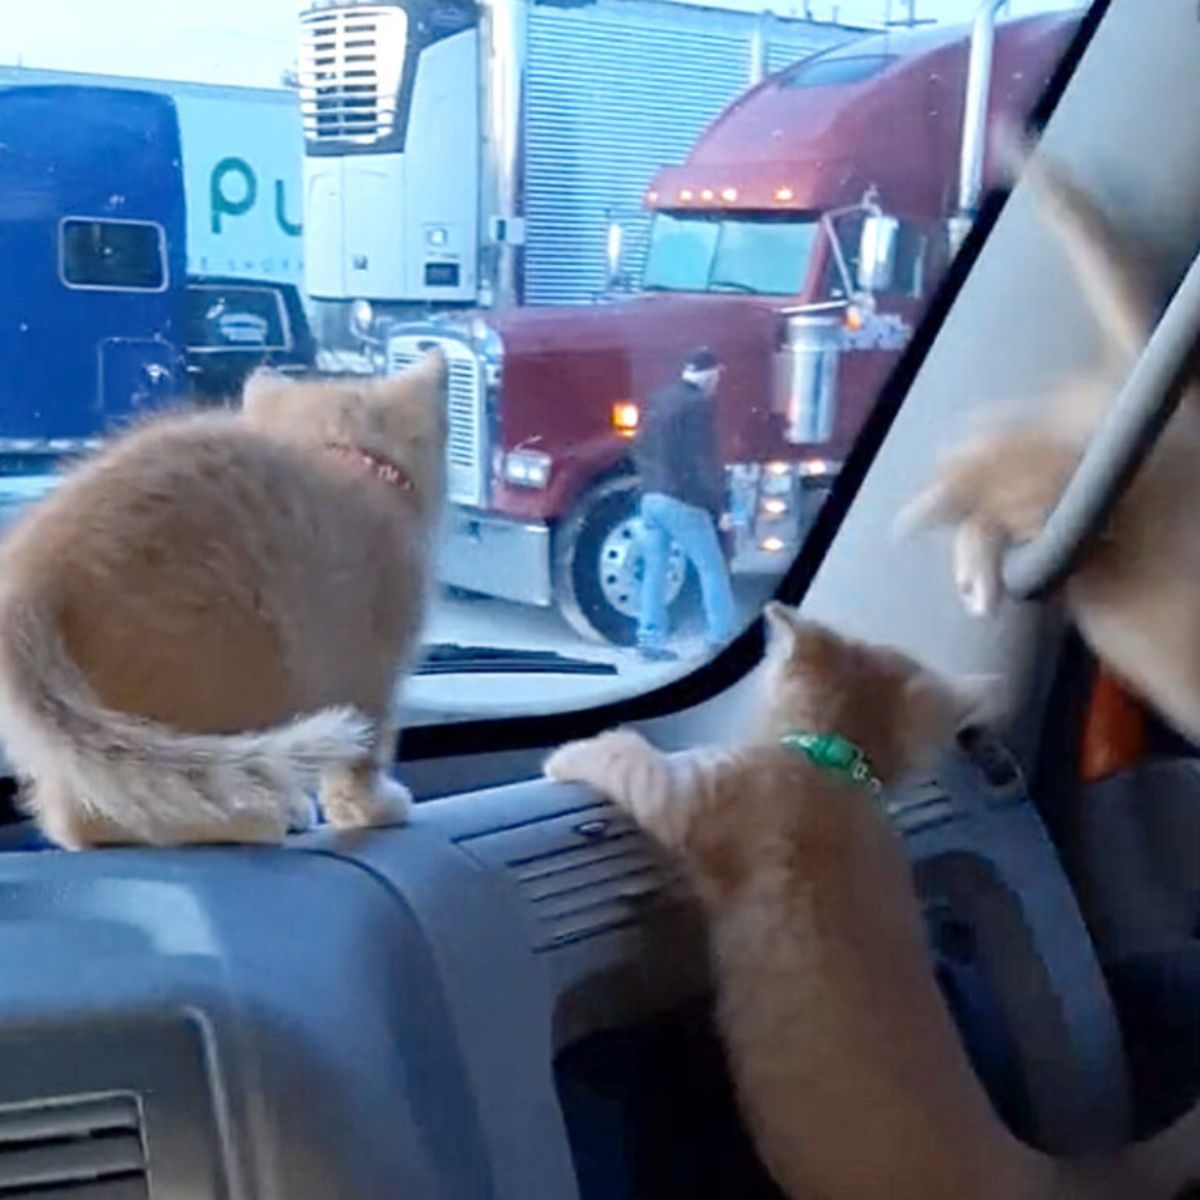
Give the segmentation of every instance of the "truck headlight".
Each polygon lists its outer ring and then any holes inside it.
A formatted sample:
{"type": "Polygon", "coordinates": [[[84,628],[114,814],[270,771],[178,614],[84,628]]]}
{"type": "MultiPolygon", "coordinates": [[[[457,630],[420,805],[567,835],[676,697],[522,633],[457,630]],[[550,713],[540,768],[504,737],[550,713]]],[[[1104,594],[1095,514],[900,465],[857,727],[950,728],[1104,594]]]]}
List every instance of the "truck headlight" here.
{"type": "Polygon", "coordinates": [[[629,438],[636,436],[640,420],[640,409],[636,402],[629,400],[620,400],[613,403],[611,407],[610,419],[612,427],[619,436],[629,438]]]}
{"type": "Polygon", "coordinates": [[[543,452],[531,450],[516,450],[505,455],[503,462],[503,475],[506,482],[515,486],[543,489],[548,485],[552,462],[551,456],[543,452]]]}
{"type": "Polygon", "coordinates": [[[367,299],[360,299],[354,300],[350,308],[350,323],[352,332],[361,338],[365,339],[371,337],[374,318],[373,305],[367,299]]]}
{"type": "Polygon", "coordinates": [[[816,481],[830,478],[837,473],[836,465],[833,461],[821,458],[805,460],[799,464],[799,472],[802,479],[816,481]]]}
{"type": "Polygon", "coordinates": [[[793,465],[787,462],[775,461],[766,464],[762,483],[762,493],[767,496],[785,496],[791,493],[793,482],[793,465]]]}

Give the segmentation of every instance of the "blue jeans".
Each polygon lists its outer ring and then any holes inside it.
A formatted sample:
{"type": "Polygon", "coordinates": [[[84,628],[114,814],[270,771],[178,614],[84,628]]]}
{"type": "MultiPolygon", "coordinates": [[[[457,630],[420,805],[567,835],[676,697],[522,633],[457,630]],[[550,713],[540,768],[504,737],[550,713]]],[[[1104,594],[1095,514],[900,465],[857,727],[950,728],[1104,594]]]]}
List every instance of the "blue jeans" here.
{"type": "Polygon", "coordinates": [[[638,627],[638,644],[649,649],[662,649],[669,631],[666,597],[666,576],[671,542],[675,542],[695,567],[701,585],[707,641],[715,646],[731,640],[735,633],[735,607],[727,569],[713,518],[707,511],[659,493],[650,493],[643,496],[640,509],[644,530],[643,551],[644,565],[638,627]]]}

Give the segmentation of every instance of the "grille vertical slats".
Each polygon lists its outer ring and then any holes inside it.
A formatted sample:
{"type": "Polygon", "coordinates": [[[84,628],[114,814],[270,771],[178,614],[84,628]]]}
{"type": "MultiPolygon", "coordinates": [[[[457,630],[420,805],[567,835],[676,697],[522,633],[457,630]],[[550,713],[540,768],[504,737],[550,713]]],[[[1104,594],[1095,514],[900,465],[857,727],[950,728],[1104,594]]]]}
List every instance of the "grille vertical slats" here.
{"type": "Polygon", "coordinates": [[[430,343],[436,343],[446,356],[448,367],[448,394],[447,495],[450,502],[476,507],[482,505],[486,498],[486,429],[484,407],[482,366],[478,357],[468,345],[454,338],[417,336],[393,338],[389,343],[388,368],[390,374],[396,374],[421,358],[430,343]]]}

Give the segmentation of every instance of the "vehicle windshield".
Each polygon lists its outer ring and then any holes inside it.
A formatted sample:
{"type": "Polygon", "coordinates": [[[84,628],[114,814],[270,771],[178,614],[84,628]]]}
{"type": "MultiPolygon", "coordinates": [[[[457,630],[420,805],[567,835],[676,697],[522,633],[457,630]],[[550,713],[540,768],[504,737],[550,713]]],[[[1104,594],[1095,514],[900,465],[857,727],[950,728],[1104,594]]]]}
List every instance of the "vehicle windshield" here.
{"type": "MultiPolygon", "coordinates": [[[[60,470],[154,416],[194,405],[237,413],[251,371],[276,380],[317,379],[360,395],[437,348],[448,362],[446,492],[422,637],[396,687],[404,725],[578,708],[648,692],[707,663],[750,624],[795,559],[993,180],[962,200],[963,163],[991,159],[961,138],[969,63],[992,64],[986,125],[1027,117],[1061,62],[1084,9],[1072,0],[1012,0],[1000,8],[993,54],[970,51],[977,0],[766,0],[765,9],[692,0],[599,0],[595,4],[513,3],[502,48],[474,0],[265,0],[63,1],[7,9],[0,68],[0,310],[0,533],[62,484],[60,470]],[[661,172],[712,164],[714,181],[668,211],[646,207],[661,172]],[[826,255],[826,229],[836,229],[841,257],[826,255]],[[866,291],[869,302],[844,312],[849,293],[866,291]],[[762,194],[767,209],[732,209],[762,194]],[[866,220],[871,191],[880,221],[866,220]]],[[[379,573],[353,577],[327,565],[343,623],[369,623],[392,610],[378,599],[379,573]]],[[[324,579],[306,535],[286,547],[299,578],[324,579]]],[[[243,496],[239,477],[220,494],[243,496]]]]}
{"type": "Polygon", "coordinates": [[[643,278],[643,289],[686,292],[731,292],[775,296],[796,296],[803,286],[820,233],[819,221],[810,218],[724,217],[711,218],[662,212],[654,216],[643,278]]]}
{"type": "Polygon", "coordinates": [[[273,290],[235,285],[231,287],[206,282],[193,284],[188,290],[186,346],[196,350],[246,350],[285,347],[288,342],[283,304],[279,293],[273,290]]]}

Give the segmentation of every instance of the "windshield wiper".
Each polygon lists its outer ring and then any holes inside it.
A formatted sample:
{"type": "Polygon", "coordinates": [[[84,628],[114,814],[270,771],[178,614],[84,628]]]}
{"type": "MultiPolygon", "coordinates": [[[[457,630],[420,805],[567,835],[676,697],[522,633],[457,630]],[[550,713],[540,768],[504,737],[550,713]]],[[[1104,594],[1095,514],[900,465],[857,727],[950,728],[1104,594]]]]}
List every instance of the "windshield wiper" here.
{"type": "Polygon", "coordinates": [[[610,676],[620,674],[614,664],[565,656],[555,651],[487,646],[471,646],[454,643],[431,643],[424,648],[424,656],[413,674],[420,676],[463,674],[544,674],[610,676]]]}
{"type": "Polygon", "coordinates": [[[726,280],[714,280],[709,282],[709,291],[728,291],[754,295],[762,294],[757,289],[740,281],[726,280]]]}

